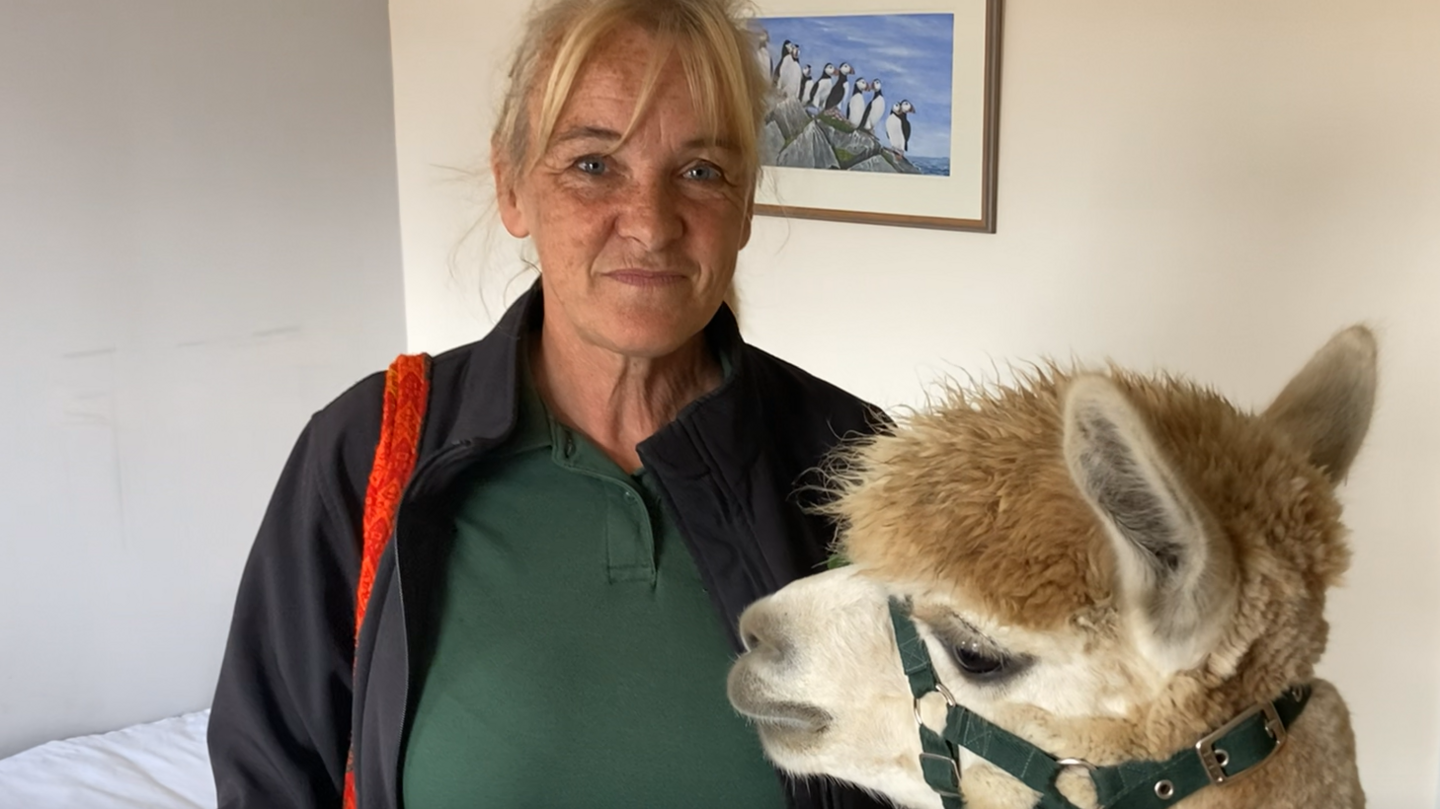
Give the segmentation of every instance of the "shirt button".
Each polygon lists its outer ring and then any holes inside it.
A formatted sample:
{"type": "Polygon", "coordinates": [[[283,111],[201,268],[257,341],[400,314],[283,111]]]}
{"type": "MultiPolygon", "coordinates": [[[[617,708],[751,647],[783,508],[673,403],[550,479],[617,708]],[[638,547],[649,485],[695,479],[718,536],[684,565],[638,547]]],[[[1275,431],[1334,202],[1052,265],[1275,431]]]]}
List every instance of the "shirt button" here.
{"type": "Polygon", "coordinates": [[[575,450],[573,436],[568,433],[565,435],[564,448],[564,454],[568,457],[573,456],[575,450]]]}

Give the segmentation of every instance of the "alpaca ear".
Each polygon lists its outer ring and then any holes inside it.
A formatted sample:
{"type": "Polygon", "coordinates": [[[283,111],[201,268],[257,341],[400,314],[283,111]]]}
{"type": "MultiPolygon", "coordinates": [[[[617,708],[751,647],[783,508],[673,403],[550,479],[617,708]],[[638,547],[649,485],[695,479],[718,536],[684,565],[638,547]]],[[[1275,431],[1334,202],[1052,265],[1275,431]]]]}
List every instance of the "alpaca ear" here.
{"type": "Polygon", "coordinates": [[[1074,378],[1067,390],[1064,409],[1064,452],[1072,479],[1101,520],[1117,560],[1116,571],[1119,598],[1141,651],[1164,671],[1181,671],[1199,666],[1218,639],[1233,606],[1233,560],[1226,545],[1212,541],[1203,515],[1156,445],[1141,415],[1111,381],[1098,375],[1074,378]]]}
{"type": "Polygon", "coordinates": [[[1377,387],[1377,345],[1373,333],[1366,327],[1357,325],[1342,331],[1330,339],[1286,386],[1264,413],[1264,418],[1290,437],[1303,452],[1336,483],[1343,479],[1360,448],[1371,420],[1377,387]]]}

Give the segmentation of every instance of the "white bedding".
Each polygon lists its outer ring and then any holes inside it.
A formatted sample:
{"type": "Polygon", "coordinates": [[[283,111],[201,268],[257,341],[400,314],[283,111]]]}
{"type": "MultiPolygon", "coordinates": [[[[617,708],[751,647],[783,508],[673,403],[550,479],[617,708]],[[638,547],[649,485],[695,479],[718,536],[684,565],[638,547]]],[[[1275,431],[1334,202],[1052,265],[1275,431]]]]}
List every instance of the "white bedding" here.
{"type": "Polygon", "coordinates": [[[96,735],[51,742],[0,761],[0,809],[215,809],[216,798],[205,742],[208,710],[96,735]]]}

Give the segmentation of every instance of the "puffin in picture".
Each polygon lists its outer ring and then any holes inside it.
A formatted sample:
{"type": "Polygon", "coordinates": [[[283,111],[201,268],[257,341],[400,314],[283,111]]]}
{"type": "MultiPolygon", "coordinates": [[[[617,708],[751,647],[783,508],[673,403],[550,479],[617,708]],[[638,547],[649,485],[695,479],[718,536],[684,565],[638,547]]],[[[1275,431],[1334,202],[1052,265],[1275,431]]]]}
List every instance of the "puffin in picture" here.
{"type": "Polygon", "coordinates": [[[828,95],[819,106],[822,111],[840,107],[845,98],[848,87],[848,77],[854,73],[852,66],[847,62],[842,62],[838,69],[839,77],[831,87],[828,95]]]}
{"type": "Polygon", "coordinates": [[[776,70],[776,85],[782,97],[791,98],[798,98],[801,84],[802,73],[798,60],[800,49],[799,44],[787,40],[784,45],[784,52],[776,70]]]}
{"type": "Polygon", "coordinates": [[[828,97],[835,80],[837,72],[833,63],[826,63],[822,71],[821,76],[813,85],[808,96],[803,102],[808,106],[817,106],[828,97]]]}
{"type": "Polygon", "coordinates": [[[779,86],[780,68],[789,52],[790,51],[791,41],[787,39],[782,43],[780,61],[773,64],[770,74],[772,85],[779,86]]]}
{"type": "Polygon", "coordinates": [[[811,65],[807,64],[802,67],[802,79],[798,97],[802,104],[807,103],[809,95],[813,94],[815,82],[811,77],[811,65]]]}
{"type": "Polygon", "coordinates": [[[892,148],[903,155],[908,150],[911,137],[911,124],[907,117],[916,110],[910,101],[904,99],[892,106],[886,125],[886,133],[892,148]]]}
{"type": "Polygon", "coordinates": [[[848,110],[847,119],[851,126],[858,128],[861,124],[866,106],[866,100],[863,95],[869,88],[869,84],[864,78],[857,78],[854,83],[852,92],[848,104],[848,110]]]}
{"type": "Polygon", "coordinates": [[[773,74],[774,69],[773,60],[768,50],[770,39],[768,30],[760,26],[757,33],[756,48],[756,57],[758,62],[766,75],[769,76],[773,74]]]}
{"type": "Polygon", "coordinates": [[[870,81],[870,89],[874,92],[864,109],[859,127],[873,134],[875,127],[885,114],[885,102],[882,91],[882,82],[878,78],[870,81]]]}

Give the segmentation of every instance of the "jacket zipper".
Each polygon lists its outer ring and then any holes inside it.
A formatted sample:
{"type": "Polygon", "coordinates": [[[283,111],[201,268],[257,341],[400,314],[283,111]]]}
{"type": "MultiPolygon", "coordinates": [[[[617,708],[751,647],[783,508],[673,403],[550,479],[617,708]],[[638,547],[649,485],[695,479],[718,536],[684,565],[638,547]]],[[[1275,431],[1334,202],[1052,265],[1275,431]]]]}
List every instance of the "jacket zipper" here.
{"type": "MultiPolygon", "coordinates": [[[[405,591],[402,578],[403,567],[401,558],[400,529],[406,504],[429,483],[436,470],[442,467],[461,466],[460,458],[472,459],[499,442],[479,439],[464,439],[450,444],[434,454],[413,472],[403,491],[396,509],[395,526],[391,541],[394,546],[396,586],[401,616],[401,625],[405,633],[406,661],[402,679],[403,703],[400,729],[402,746],[411,716],[411,672],[413,665],[411,653],[411,634],[406,615],[405,591]]],[[[397,771],[394,783],[400,784],[399,771],[404,766],[397,748],[395,766],[397,771]]],[[[402,803],[400,794],[396,794],[391,805],[399,807],[402,803]]]]}

